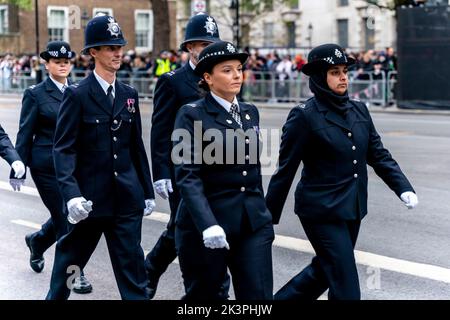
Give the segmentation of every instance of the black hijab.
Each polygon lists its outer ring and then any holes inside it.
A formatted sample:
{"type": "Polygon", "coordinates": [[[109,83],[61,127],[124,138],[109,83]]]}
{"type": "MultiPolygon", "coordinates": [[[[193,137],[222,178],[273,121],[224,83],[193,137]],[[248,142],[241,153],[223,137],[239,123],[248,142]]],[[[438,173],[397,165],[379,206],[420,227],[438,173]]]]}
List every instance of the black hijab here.
{"type": "Polygon", "coordinates": [[[311,90],[314,94],[317,100],[329,108],[336,111],[341,115],[345,115],[352,106],[349,102],[348,90],[343,95],[339,95],[333,92],[329,87],[327,83],[327,69],[323,68],[310,76],[309,81],[309,86],[311,90]]]}

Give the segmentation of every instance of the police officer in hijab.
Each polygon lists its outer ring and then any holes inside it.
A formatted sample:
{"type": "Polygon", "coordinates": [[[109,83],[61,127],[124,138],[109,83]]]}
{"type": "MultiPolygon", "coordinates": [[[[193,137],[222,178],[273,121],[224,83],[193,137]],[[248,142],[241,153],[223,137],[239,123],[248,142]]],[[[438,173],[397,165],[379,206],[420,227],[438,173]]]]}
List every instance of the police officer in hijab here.
{"type": "Polygon", "coordinates": [[[271,300],[273,287],[271,247],[274,237],[271,215],[265,205],[259,157],[259,113],[254,105],[238,102],[236,96],[240,91],[243,80],[243,65],[248,57],[248,53],[239,53],[234,45],[228,42],[220,41],[207,46],[201,53],[195,71],[203,79],[201,86],[208,92],[204,98],[183,106],[176,116],[172,157],[175,163],[176,182],[182,199],[176,216],[175,240],[186,293],[184,300],[221,300],[225,298],[221,293],[222,284],[229,268],[231,274],[235,296],[239,300],[271,300]],[[202,141],[212,141],[211,145],[202,141]]]}
{"type": "MultiPolygon", "coordinates": [[[[67,218],[63,213],[63,200],[60,194],[55,174],[53,159],[53,138],[55,130],[57,116],[64,92],[70,83],[68,77],[71,71],[71,59],[76,58],[68,43],[63,41],[52,41],[47,44],[47,49],[40,53],[40,57],[45,60],[45,67],[48,72],[48,78],[44,81],[25,90],[23,98],[18,132],[16,142],[16,149],[26,165],[30,168],[30,172],[34,182],[44,204],[49,211],[51,216],[39,231],[26,235],[25,241],[30,251],[30,265],[33,270],[38,273],[44,269],[44,252],[68,231],[67,218]]],[[[92,286],[83,274],[75,279],[73,290],[78,293],[88,293],[92,291],[92,286]]],[[[19,179],[10,179],[13,187],[18,188],[25,183],[26,175],[19,179]]]]}
{"type": "MultiPolygon", "coordinates": [[[[150,299],[155,295],[160,276],[165,272],[167,268],[177,256],[175,248],[174,234],[175,226],[174,222],[176,213],[180,200],[179,191],[175,183],[174,169],[171,157],[171,149],[172,145],[171,138],[177,111],[185,104],[200,99],[198,84],[200,76],[194,73],[198,60],[199,55],[207,45],[220,40],[218,27],[213,17],[205,13],[200,13],[190,18],[186,27],[185,38],[179,47],[185,52],[189,52],[189,62],[181,68],[171,72],[163,74],[158,80],[155,89],[153,101],[154,105],[152,117],[151,142],[152,170],[155,182],[154,187],[156,192],[164,199],[168,198],[170,207],[170,220],[166,228],[151,251],[147,254],[145,264],[149,282],[150,299]]],[[[224,296],[228,296],[229,276],[224,280],[223,291],[224,296]]]]}
{"type": "Polygon", "coordinates": [[[89,21],[85,31],[85,45],[83,51],[91,55],[95,62],[95,70],[78,84],[70,86],[66,89],[58,115],[54,141],[54,159],[56,175],[71,225],[68,233],[59,240],[56,247],[53,271],[47,299],[68,299],[70,292],[67,283],[69,277],[83,269],[96,247],[102,235],[105,237],[117,285],[122,299],[142,300],[149,298],[146,290],[147,280],[144,267],[144,255],[141,245],[142,217],[151,213],[155,205],[149,165],[142,138],[141,118],[137,90],[117,80],[116,74],[120,67],[123,55],[123,47],[127,44],[120,27],[114,17],[104,15],[95,17],[89,21]]]}
{"type": "Polygon", "coordinates": [[[360,299],[360,290],[354,254],[354,249],[361,221],[367,213],[367,165],[371,166],[375,172],[396,194],[408,208],[414,208],[418,202],[414,189],[388,150],[384,147],[365,104],[350,99],[348,93],[348,81],[347,68],[355,62],[352,58],[347,57],[343,49],[335,44],[324,44],[313,49],[308,56],[308,63],[302,68],[302,72],[309,76],[309,86],[315,96],[303,104],[292,109],[283,128],[279,157],[278,168],[270,181],[266,198],[267,205],[272,214],[274,224],[278,224],[282,210],[299,164],[303,162],[302,174],[295,193],[295,211],[316,254],[311,263],[277,292],[274,298],[282,300],[316,299],[329,288],[328,299],[360,299]]]}

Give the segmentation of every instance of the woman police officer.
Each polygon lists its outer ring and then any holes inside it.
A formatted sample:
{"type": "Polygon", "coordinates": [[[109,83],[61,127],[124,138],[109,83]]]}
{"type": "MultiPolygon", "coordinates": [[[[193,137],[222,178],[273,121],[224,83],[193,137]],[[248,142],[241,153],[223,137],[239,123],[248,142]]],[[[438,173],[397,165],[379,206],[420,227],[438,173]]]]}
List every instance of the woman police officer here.
{"type": "MultiPolygon", "coordinates": [[[[44,252],[68,231],[66,217],[63,213],[63,202],[56,179],[52,151],[57,116],[63,96],[63,92],[69,84],[68,77],[71,71],[71,59],[75,57],[75,52],[71,51],[70,45],[63,41],[52,41],[47,44],[46,50],[40,53],[40,57],[45,60],[45,67],[49,75],[47,79],[39,84],[28,88],[24,93],[20,118],[19,130],[17,135],[16,148],[25,165],[30,168],[31,175],[43,202],[49,211],[51,216],[42,226],[41,230],[26,236],[25,241],[31,252],[30,265],[35,272],[41,272],[44,267],[44,252]]],[[[73,290],[78,293],[88,293],[92,291],[92,286],[82,274],[75,279],[73,290]]],[[[21,179],[17,179],[13,182],[19,187],[25,182],[25,176],[21,179]]]]}
{"type": "Polygon", "coordinates": [[[273,223],[278,224],[285,201],[299,164],[303,160],[302,176],[295,193],[295,212],[299,217],[306,234],[312,245],[316,254],[311,263],[275,294],[275,299],[316,299],[328,288],[328,299],[360,299],[360,291],[356,266],[353,252],[361,221],[367,213],[367,165],[373,167],[376,173],[405,203],[408,208],[414,207],[418,202],[413,188],[388,150],[384,148],[367,108],[363,103],[350,100],[347,89],[348,85],[347,66],[353,64],[354,60],[346,56],[342,48],[334,44],[326,44],[313,48],[308,57],[308,63],[302,68],[302,72],[309,76],[309,87],[315,95],[304,104],[292,109],[284,126],[281,141],[278,169],[271,179],[266,197],[266,203],[273,216],[273,223]]]}
{"type": "Polygon", "coordinates": [[[175,165],[175,175],[182,199],[177,213],[175,235],[175,241],[186,292],[185,300],[222,300],[221,286],[228,267],[231,273],[236,299],[272,299],[273,284],[271,247],[274,237],[272,218],[265,205],[261,181],[261,173],[258,152],[251,153],[249,149],[258,150],[259,113],[255,106],[237,101],[236,96],[239,92],[243,81],[242,66],[249,56],[245,53],[238,53],[236,48],[229,42],[219,41],[208,46],[201,52],[195,72],[204,78],[200,86],[208,91],[204,98],[183,106],[177,114],[173,136],[174,144],[172,158],[175,165]],[[211,152],[211,145],[202,146],[202,140],[200,132],[216,146],[211,152]],[[228,158],[223,161],[224,154],[228,158]],[[182,157],[177,158],[182,152],[182,157]]]}

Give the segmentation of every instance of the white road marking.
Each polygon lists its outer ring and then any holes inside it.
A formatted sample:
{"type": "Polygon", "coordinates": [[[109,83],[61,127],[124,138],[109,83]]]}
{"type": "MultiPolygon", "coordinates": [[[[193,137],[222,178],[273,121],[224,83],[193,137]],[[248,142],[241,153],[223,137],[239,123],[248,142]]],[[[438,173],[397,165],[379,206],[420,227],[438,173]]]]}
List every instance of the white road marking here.
{"type": "MultiPolygon", "coordinates": [[[[355,260],[359,264],[391,271],[447,283],[450,283],[450,269],[428,264],[414,262],[380,255],[358,250],[355,250],[355,260]]],[[[315,253],[309,241],[292,237],[280,235],[275,235],[274,246],[282,248],[310,254],[315,253]]],[[[169,220],[169,214],[155,211],[149,216],[144,217],[144,219],[167,223],[169,220]]],[[[36,229],[40,229],[41,225],[25,220],[18,219],[10,221],[16,224],[25,226],[36,229]]],[[[0,182],[0,189],[13,192],[8,183],[0,182]]],[[[39,196],[35,188],[27,187],[27,194],[34,196],[39,196]]],[[[175,263],[179,263],[176,259],[175,263]]]]}

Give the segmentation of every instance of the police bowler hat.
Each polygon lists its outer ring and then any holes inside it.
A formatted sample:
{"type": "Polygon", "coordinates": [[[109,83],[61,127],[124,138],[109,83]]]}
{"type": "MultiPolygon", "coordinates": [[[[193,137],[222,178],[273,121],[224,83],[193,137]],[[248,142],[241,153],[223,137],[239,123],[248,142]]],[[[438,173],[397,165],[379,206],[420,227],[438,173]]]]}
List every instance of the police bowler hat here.
{"type": "Polygon", "coordinates": [[[201,76],[208,70],[210,70],[217,64],[224,61],[233,60],[239,60],[243,64],[245,63],[249,55],[246,53],[239,53],[236,48],[232,43],[224,41],[219,41],[209,45],[203,49],[199,56],[199,61],[195,69],[195,73],[201,76]]]}
{"type": "Polygon", "coordinates": [[[72,52],[70,46],[67,42],[61,41],[52,41],[47,44],[47,46],[46,50],[40,53],[40,57],[46,61],[48,62],[51,58],[59,59],[60,58],[65,58],[70,59],[75,58],[76,54],[73,50],[72,52]]]}
{"type": "Polygon", "coordinates": [[[86,27],[85,32],[85,45],[82,51],[83,54],[88,54],[89,48],[101,46],[125,46],[127,43],[123,36],[122,30],[117,22],[114,17],[106,15],[98,15],[89,21],[86,27]]]}
{"type": "Polygon", "coordinates": [[[190,18],[187,24],[185,33],[185,37],[184,41],[180,44],[180,49],[186,52],[188,52],[186,45],[187,43],[195,41],[206,41],[213,42],[220,41],[219,31],[215,19],[207,14],[202,12],[190,18]]]}
{"type": "Polygon", "coordinates": [[[301,70],[303,73],[310,76],[320,70],[326,69],[330,67],[330,66],[343,64],[348,66],[354,64],[356,61],[352,58],[347,56],[342,48],[336,44],[323,44],[312,49],[308,56],[308,63],[303,66],[301,70]]]}

